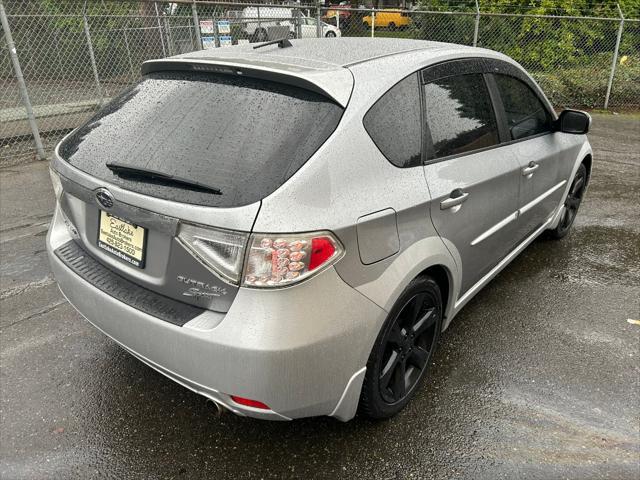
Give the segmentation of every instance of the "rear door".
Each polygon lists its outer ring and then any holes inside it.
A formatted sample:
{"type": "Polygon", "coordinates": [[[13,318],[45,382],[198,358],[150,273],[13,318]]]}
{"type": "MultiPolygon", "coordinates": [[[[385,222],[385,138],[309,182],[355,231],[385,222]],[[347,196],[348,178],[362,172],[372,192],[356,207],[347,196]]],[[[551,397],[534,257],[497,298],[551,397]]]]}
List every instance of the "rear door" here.
{"type": "Polygon", "coordinates": [[[423,71],[424,118],[426,126],[426,160],[424,170],[432,199],[431,214],[435,228],[442,237],[453,245],[460,255],[462,275],[461,293],[466,292],[498,263],[513,246],[520,174],[520,166],[513,156],[505,156],[500,146],[504,132],[500,132],[490,92],[487,86],[482,63],[472,60],[450,62],[450,66],[442,65],[423,71]]]}
{"type": "Polygon", "coordinates": [[[521,79],[505,74],[492,74],[489,78],[489,82],[494,84],[498,94],[497,109],[502,110],[508,136],[508,145],[504,147],[505,154],[516,160],[520,168],[519,216],[517,223],[517,239],[522,240],[546,221],[559,203],[563,194],[566,175],[562,174],[563,148],[559,136],[553,133],[553,116],[536,92],[521,79]]]}

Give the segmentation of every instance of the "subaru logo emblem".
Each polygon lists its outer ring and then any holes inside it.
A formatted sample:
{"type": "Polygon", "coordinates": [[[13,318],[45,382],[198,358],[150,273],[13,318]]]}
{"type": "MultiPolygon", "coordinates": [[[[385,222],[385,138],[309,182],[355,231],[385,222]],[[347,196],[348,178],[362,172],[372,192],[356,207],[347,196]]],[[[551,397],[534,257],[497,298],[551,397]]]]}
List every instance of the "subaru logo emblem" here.
{"type": "Polygon", "coordinates": [[[99,188],[96,193],[96,198],[98,205],[106,209],[110,209],[114,204],[114,198],[112,194],[108,190],[104,188],[99,188]]]}

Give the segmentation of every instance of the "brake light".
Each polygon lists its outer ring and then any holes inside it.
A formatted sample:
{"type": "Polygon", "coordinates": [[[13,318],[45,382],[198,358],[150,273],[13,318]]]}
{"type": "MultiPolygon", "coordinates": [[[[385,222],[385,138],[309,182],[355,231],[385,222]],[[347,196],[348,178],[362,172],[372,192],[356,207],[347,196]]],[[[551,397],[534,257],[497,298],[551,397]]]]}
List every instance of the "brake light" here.
{"type": "Polygon", "coordinates": [[[246,398],[232,395],[229,397],[237,404],[260,409],[271,409],[267,405],[259,401],[246,398]]]}
{"type": "Polygon", "coordinates": [[[343,252],[343,248],[334,236],[328,232],[319,232],[306,234],[284,235],[253,234],[251,238],[248,255],[243,274],[243,286],[254,287],[264,288],[285,286],[302,281],[332,264],[340,258],[343,252]]]}
{"type": "Polygon", "coordinates": [[[251,234],[210,227],[204,227],[182,223],[177,238],[197,259],[213,272],[226,281],[236,285],[241,284],[247,287],[265,288],[285,286],[299,282],[315,274],[334,263],[342,256],[344,250],[339,241],[329,232],[320,232],[301,234],[251,234]],[[245,258],[245,250],[248,244],[249,251],[245,258]]]}
{"type": "Polygon", "coordinates": [[[308,268],[310,272],[320,266],[333,256],[336,250],[334,243],[327,237],[312,238],[310,258],[308,268]]]}

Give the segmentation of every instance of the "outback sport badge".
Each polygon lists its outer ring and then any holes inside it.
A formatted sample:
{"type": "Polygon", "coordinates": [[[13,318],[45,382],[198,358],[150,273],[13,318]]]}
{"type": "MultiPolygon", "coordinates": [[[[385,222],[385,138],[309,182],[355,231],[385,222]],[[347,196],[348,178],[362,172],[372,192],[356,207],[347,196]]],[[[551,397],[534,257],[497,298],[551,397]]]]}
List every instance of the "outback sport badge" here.
{"type": "Polygon", "coordinates": [[[226,288],[213,285],[187,277],[179,274],[176,278],[178,282],[180,282],[191,286],[181,294],[184,296],[193,297],[197,299],[204,298],[210,298],[223,296],[228,294],[226,288]]]}
{"type": "Polygon", "coordinates": [[[104,188],[99,188],[96,193],[96,200],[100,206],[106,209],[110,209],[114,204],[114,198],[112,194],[108,190],[104,188]]]}

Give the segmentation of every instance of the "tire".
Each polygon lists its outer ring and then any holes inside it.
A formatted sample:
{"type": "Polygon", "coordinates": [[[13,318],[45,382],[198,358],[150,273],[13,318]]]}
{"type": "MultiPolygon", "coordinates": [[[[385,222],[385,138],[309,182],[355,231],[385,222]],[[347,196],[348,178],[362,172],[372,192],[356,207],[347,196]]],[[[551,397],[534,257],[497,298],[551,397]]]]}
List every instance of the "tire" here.
{"type": "Polygon", "coordinates": [[[442,324],[442,302],[441,293],[437,283],[429,277],[418,277],[407,286],[391,310],[377,338],[369,358],[359,404],[359,413],[373,419],[384,419],[394,416],[406,406],[424,378],[436,348],[442,324]]]}
{"type": "Polygon", "coordinates": [[[388,29],[391,31],[395,31],[396,30],[396,26],[394,22],[390,22],[388,25],[388,29]]]}
{"type": "Polygon", "coordinates": [[[561,214],[559,222],[555,229],[549,231],[549,236],[554,239],[562,239],[568,234],[573,224],[578,212],[585,190],[587,183],[587,173],[585,165],[581,164],[576,173],[563,206],[563,213],[561,214]]]}
{"type": "Polygon", "coordinates": [[[335,38],[336,36],[335,32],[331,31],[330,31],[326,33],[325,37],[330,38],[335,38]]]}

